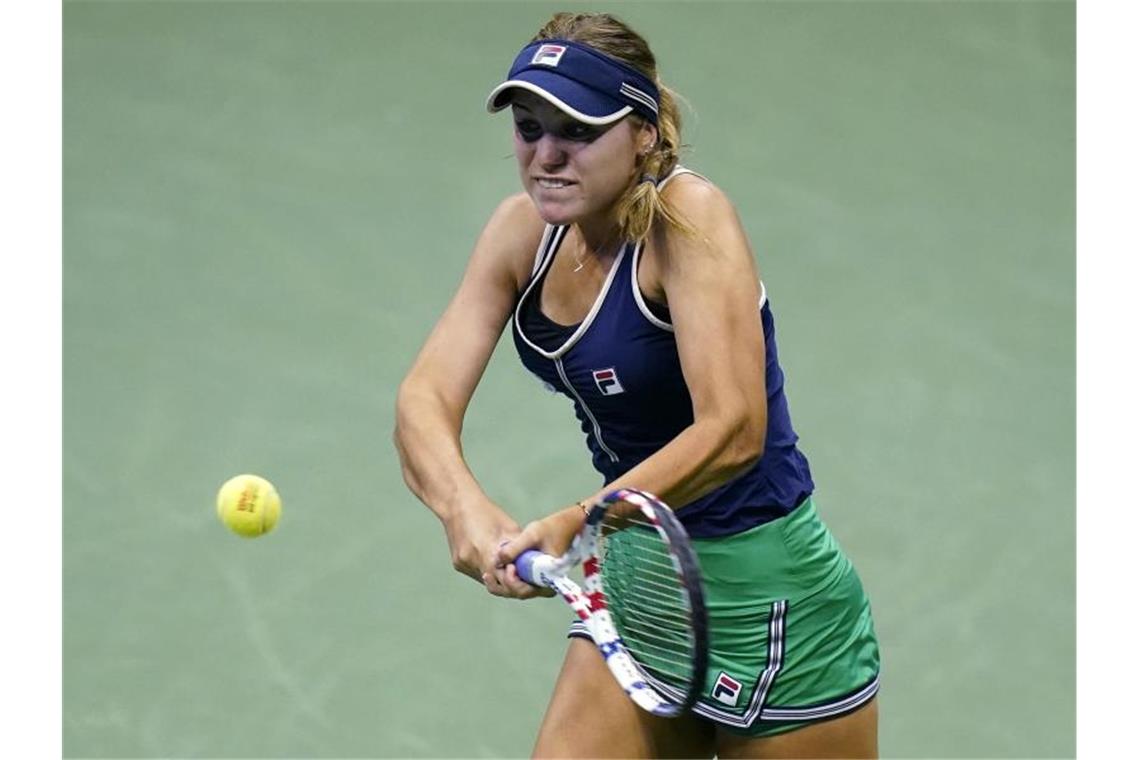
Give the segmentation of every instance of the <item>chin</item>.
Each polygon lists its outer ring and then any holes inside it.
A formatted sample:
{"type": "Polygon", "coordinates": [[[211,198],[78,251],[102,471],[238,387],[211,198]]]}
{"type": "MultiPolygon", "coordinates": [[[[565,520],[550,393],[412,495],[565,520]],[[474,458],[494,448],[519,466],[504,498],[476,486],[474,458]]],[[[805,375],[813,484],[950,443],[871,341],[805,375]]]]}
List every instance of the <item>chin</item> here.
{"type": "Polygon", "coordinates": [[[582,210],[574,204],[542,202],[532,197],[532,201],[540,217],[548,224],[559,226],[572,224],[582,217],[582,210]]]}

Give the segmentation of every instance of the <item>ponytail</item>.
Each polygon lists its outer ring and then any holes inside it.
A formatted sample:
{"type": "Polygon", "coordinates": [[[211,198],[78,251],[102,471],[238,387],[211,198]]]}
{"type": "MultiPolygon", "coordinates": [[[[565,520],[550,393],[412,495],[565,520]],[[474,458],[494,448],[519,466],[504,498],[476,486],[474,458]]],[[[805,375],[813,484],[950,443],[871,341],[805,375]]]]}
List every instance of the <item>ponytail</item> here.
{"type": "Polygon", "coordinates": [[[639,160],[638,171],[632,184],[618,201],[617,218],[622,238],[640,244],[647,238],[654,223],[658,219],[687,235],[695,235],[695,230],[664,200],[657,185],[675,169],[679,162],[681,121],[675,93],[658,82],[660,94],[660,106],[658,120],[658,140],[649,153],[639,160]]]}

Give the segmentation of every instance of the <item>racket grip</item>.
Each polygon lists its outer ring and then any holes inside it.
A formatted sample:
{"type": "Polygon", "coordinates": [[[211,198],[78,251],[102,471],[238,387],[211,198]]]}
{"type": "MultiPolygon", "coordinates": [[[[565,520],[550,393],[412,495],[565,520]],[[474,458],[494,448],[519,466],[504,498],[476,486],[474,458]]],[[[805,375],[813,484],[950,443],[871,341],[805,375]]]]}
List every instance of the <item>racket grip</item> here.
{"type": "Polygon", "coordinates": [[[514,561],[519,577],[528,583],[535,586],[544,586],[549,585],[543,582],[542,575],[552,569],[555,558],[537,550],[531,549],[523,552],[514,561]]]}

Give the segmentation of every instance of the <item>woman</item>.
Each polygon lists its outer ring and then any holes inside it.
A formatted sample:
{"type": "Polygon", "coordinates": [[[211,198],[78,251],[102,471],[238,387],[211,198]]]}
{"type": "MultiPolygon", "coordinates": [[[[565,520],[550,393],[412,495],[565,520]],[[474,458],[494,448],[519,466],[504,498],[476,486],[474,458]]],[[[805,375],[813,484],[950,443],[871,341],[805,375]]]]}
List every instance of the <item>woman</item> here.
{"type": "Polygon", "coordinates": [[[506,81],[491,91],[488,110],[512,109],[516,158],[525,193],[505,199],[485,226],[458,290],[399,389],[396,438],[408,486],[444,523],[454,568],[480,581],[493,595],[523,599],[548,594],[521,581],[511,561],[527,547],[561,554],[584,522],[583,504],[623,485],[645,489],[672,505],[692,538],[706,583],[711,632],[710,688],[689,716],[657,719],[630,703],[581,629],[575,630],[535,747],[534,756],[849,757],[877,755],[878,652],[867,600],[854,570],[820,520],[810,498],[814,485],[789,420],[771,314],[746,236],[730,202],[714,184],[678,166],[680,123],[673,95],[658,83],[655,59],[643,39],[611,15],[558,13],[518,55],[506,81]],[[522,528],[484,494],[464,462],[459,436],[465,410],[508,319],[521,360],[540,380],[571,398],[605,488],[522,528]]]}

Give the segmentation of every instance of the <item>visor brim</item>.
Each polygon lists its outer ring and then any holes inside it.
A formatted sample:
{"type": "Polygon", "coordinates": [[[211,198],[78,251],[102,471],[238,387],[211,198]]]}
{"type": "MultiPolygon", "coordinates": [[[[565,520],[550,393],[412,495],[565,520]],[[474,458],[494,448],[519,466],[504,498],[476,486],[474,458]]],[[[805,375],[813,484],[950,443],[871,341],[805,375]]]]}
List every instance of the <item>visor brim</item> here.
{"type": "Polygon", "coordinates": [[[633,111],[632,107],[598,92],[575,81],[553,73],[528,70],[494,88],[487,98],[486,105],[487,111],[493,113],[508,107],[511,102],[510,91],[517,89],[532,92],[575,119],[584,123],[594,125],[606,125],[617,121],[633,111]]]}

